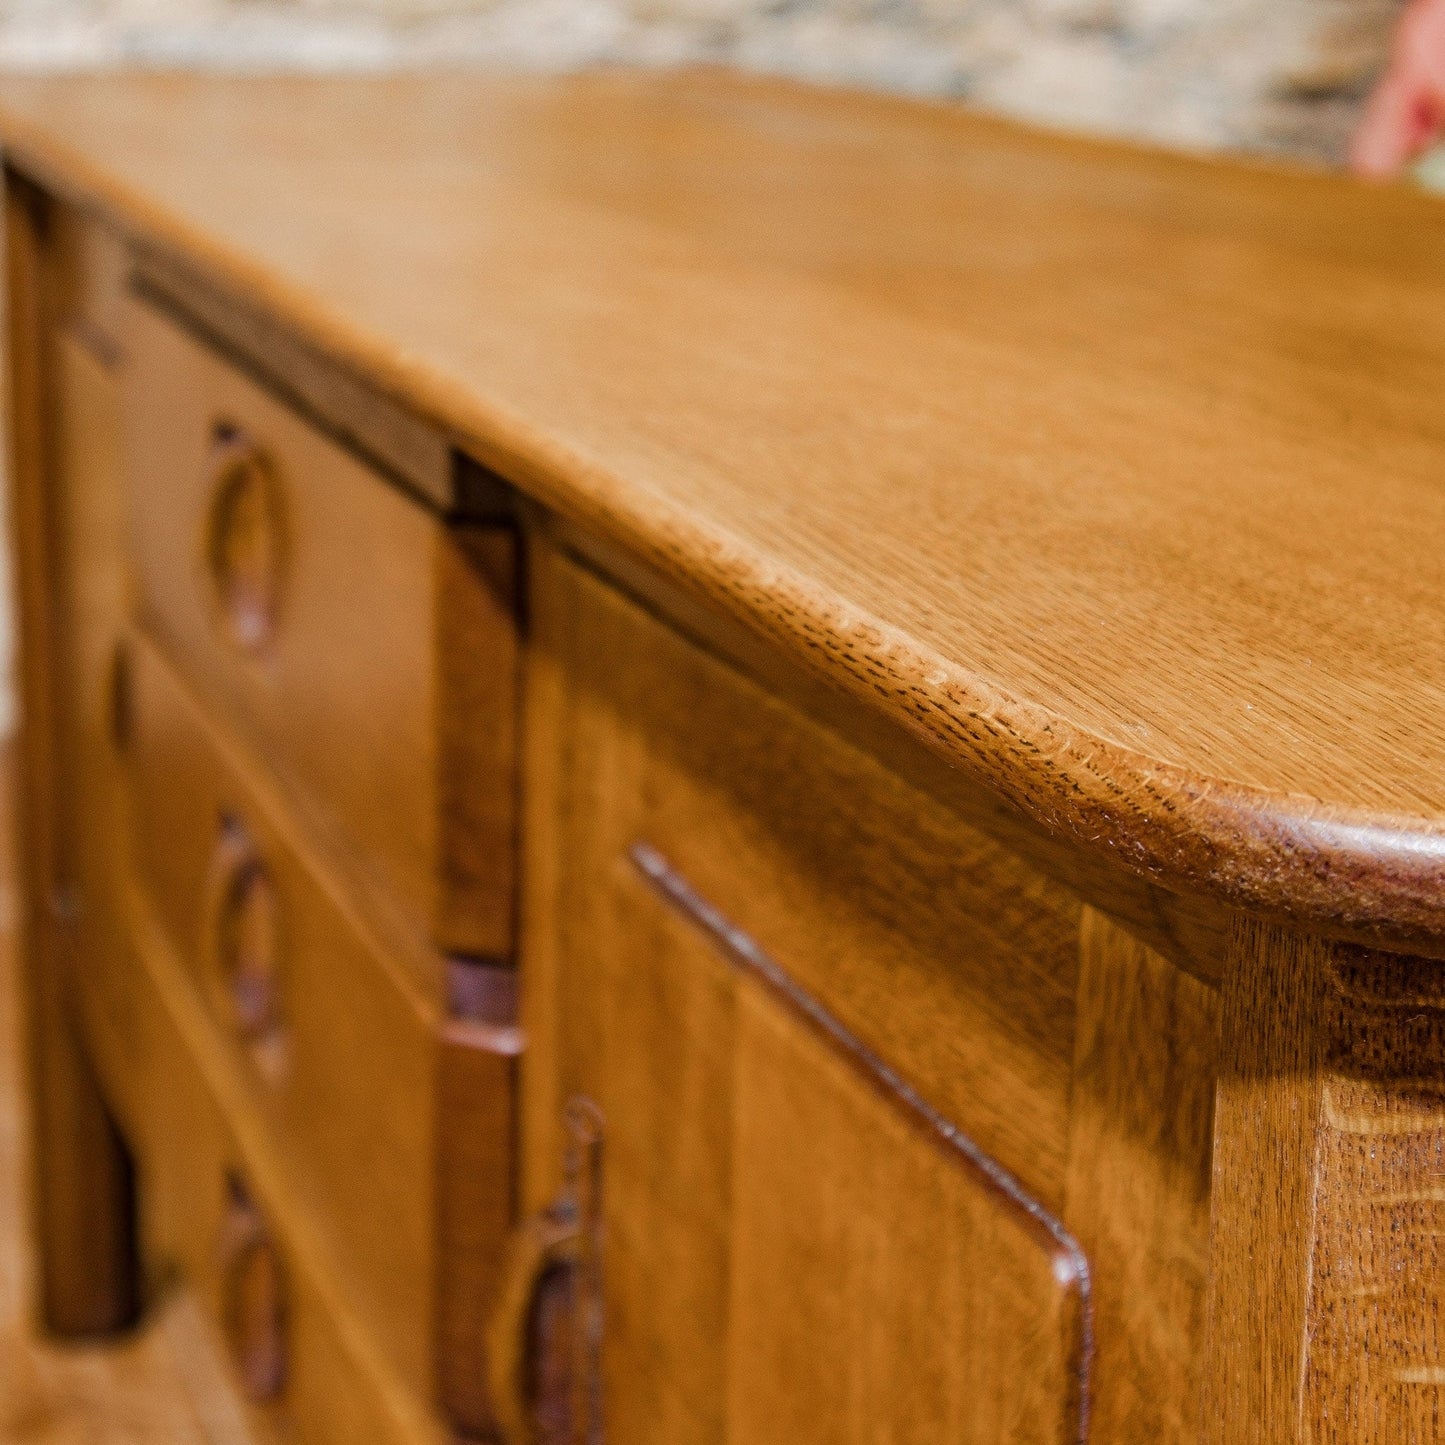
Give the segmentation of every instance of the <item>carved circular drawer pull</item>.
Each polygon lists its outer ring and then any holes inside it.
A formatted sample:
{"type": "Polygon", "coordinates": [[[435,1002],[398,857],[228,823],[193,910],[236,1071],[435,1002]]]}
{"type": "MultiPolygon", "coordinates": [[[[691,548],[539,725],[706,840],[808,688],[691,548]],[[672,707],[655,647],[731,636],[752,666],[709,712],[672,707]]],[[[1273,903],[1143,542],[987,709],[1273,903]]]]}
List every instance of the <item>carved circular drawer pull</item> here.
{"type": "Polygon", "coordinates": [[[285,544],[283,511],[276,471],[265,453],[239,429],[220,423],[214,429],[209,488],[210,501],[205,540],[205,563],[220,621],[233,642],[249,651],[262,648],[274,634],[281,598],[285,544]]]}
{"type": "Polygon", "coordinates": [[[211,869],[209,927],[215,974],[223,1001],[237,1034],[250,1045],[263,1047],[278,1042],[282,1023],[279,990],[280,910],[276,885],[248,830],[235,817],[222,817],[216,852],[211,869]]]}
{"type": "Polygon", "coordinates": [[[233,1176],[227,1179],[227,1204],[221,1239],[222,1327],[233,1365],[247,1397],[261,1403],[277,1400],[285,1388],[287,1368],[286,1333],[286,1284],[283,1264],[256,1205],[244,1185],[233,1176]]]}

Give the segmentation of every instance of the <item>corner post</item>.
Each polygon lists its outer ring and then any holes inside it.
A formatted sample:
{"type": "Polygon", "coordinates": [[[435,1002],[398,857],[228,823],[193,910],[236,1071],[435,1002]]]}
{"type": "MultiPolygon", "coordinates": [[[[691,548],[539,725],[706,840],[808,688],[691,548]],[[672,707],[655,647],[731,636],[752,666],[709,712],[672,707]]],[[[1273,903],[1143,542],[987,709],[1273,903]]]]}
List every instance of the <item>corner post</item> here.
{"type": "Polygon", "coordinates": [[[57,564],[54,516],[48,496],[49,420],[46,374],[46,275],[40,194],[8,168],[4,172],[6,315],[5,384],[11,551],[19,613],[19,740],[15,803],[15,856],[19,894],[18,927],[30,1108],[29,1150],[34,1234],[38,1247],[39,1310],[45,1326],[61,1334],[86,1335],[117,1329],[133,1319],[136,1302],[132,1182],[127,1155],[81,1045],[70,994],[75,939],[57,824],[64,767],[57,755],[55,688],[57,610],[52,592],[57,564]]]}
{"type": "Polygon", "coordinates": [[[1236,925],[1225,979],[1212,1193],[1210,1311],[1204,1439],[1215,1445],[1412,1445],[1445,1435],[1445,963],[1303,936],[1280,926],[1248,920],[1236,925]]]}

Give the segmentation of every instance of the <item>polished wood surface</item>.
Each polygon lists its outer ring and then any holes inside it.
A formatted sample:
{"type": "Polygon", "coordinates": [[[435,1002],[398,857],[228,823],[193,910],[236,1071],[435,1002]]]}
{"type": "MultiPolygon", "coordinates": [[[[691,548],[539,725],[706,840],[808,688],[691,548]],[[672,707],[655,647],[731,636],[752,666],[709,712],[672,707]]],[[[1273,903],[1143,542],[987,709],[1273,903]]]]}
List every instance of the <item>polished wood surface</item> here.
{"type": "Polygon", "coordinates": [[[5,197],[8,292],[7,402],[13,545],[18,601],[19,778],[13,820],[20,881],[18,923],[27,986],[23,995],[28,1086],[35,1095],[32,1204],[40,1252],[40,1307],[47,1324],[64,1334],[83,1335],[112,1330],[133,1320],[138,1302],[130,1162],[75,1028],[75,976],[90,943],[115,937],[105,924],[108,799],[93,766],[98,694],[104,693],[102,655],[120,604],[118,400],[113,376],[75,334],[66,253],[45,247],[56,209],[24,182],[8,176],[5,197]]]}
{"type": "MultiPolygon", "coordinates": [[[[42,1317],[51,1331],[72,1335],[116,1331],[142,1310],[185,1344],[187,1374],[229,1379],[235,1439],[436,1441],[450,1428],[478,1432],[491,1418],[479,1360],[490,1286],[513,1212],[512,1143],[515,987],[509,923],[516,647],[510,609],[517,539],[501,525],[448,531],[390,484],[303,432],[302,460],[322,459],[307,479],[326,485],[330,457],[414,529],[417,631],[404,642],[416,664],[419,731],[376,750],[423,784],[436,829],[458,842],[416,862],[436,939],[398,897],[373,849],[333,822],[318,787],[294,787],[284,754],[217,689],[200,705],[141,631],[124,503],[122,423],[139,352],[129,346],[128,268],[119,237],[10,177],[12,426],[18,564],[25,589],[22,886],[35,1150],[31,1169],[42,1317]],[[443,741],[437,715],[456,702],[468,712],[443,741]],[[484,943],[480,956],[444,957],[444,941],[484,943]],[[247,761],[244,739],[261,738],[267,766],[247,761]],[[479,878],[498,905],[489,911],[474,889],[479,878]]],[[[210,617],[246,661],[264,667],[271,626],[285,626],[299,589],[267,590],[278,547],[267,466],[228,440],[214,481],[225,544],[208,548],[204,527],[172,582],[204,594],[212,563],[231,587],[210,617]]],[[[206,479],[161,468],[181,491],[206,479]]]]}
{"type": "Polygon", "coordinates": [[[865,1445],[883,1439],[1186,1445],[1412,1445],[1439,1437],[1442,910],[1437,696],[1435,203],[1286,172],[1217,166],[1038,136],[938,109],[711,75],[189,81],[166,76],[0,82],[0,131],[9,147],[10,427],[23,627],[24,906],[42,1300],[55,1330],[107,1329],[184,1283],[200,1336],[224,1343],[258,1441],[505,1439],[508,1445],[865,1445]]]}
{"type": "MultiPolygon", "coordinates": [[[[547,966],[548,940],[561,937],[583,954],[594,929],[604,929],[608,905],[592,884],[639,838],[661,851],[742,928],[765,940],[796,980],[868,1047],[896,1064],[925,1098],[1052,1204],[1061,1200],[1067,1151],[1080,907],[1069,895],[831,733],[810,723],[622,598],[602,580],[539,547],[534,550],[533,655],[553,659],[568,680],[567,695],[550,716],[533,707],[529,725],[547,731],[573,773],[556,783],[530,775],[530,855],[560,850],[564,883],[530,906],[530,989],[547,966]]],[[[534,1036],[558,1024],[542,1017],[528,1031],[534,1036]]]]}
{"type": "Polygon", "coordinates": [[[1184,1445],[1200,1438],[1202,1375],[1198,1364],[1206,1342],[1214,1101],[1217,1073],[1219,995],[1144,946],[1105,916],[1088,909],[1081,921],[1068,1158],[1063,1213],[1090,1262],[1094,1286],[1095,1370],[1091,1417],[1094,1440],[1184,1445]]]}
{"type": "Polygon", "coordinates": [[[333,365],[262,310],[243,307],[221,295],[182,259],[151,256],[134,267],[136,291],[156,307],[175,316],[307,417],[385,474],[444,509],[456,503],[456,466],[446,437],[408,409],[382,396],[364,379],[333,365]]]}
{"type": "Polygon", "coordinates": [[[130,1052],[123,1082],[134,1124],[130,1136],[143,1164],[146,1182],[146,1253],[165,1274],[186,1280],[196,1295],[206,1333],[217,1343],[227,1337],[237,1287],[226,1247],[238,1190],[251,1201],[278,1253],[284,1281],[284,1387],[277,1395],[246,1389],[245,1359],[231,1359],[226,1377],[240,1390],[248,1430],[257,1445],[294,1441],[344,1445],[363,1439],[391,1445],[440,1445],[447,1435],[421,1398],[399,1378],[386,1349],[352,1308],[353,1292],[339,1273],[336,1249],[295,1187],[294,1172],[214,1039],[213,1028],[176,955],[138,898],[129,919],[132,949],[122,962],[127,972],[94,983],[113,992],[109,1022],[119,1027],[109,1049],[130,1052]]]}
{"type": "MultiPolygon", "coordinates": [[[[247,1445],[242,1422],[191,1296],[174,1292],[141,1331],[120,1340],[80,1346],[43,1339],[36,1322],[36,1263],[26,1231],[25,1157],[30,1147],[20,1064],[20,1001],[17,972],[15,862],[7,831],[0,833],[0,1084],[0,1440],[9,1445],[136,1445],[161,1440],[171,1445],[247,1445]]],[[[0,759],[0,814],[9,822],[15,788],[16,759],[12,747],[0,759]]]]}
{"type": "Polygon", "coordinates": [[[327,1234],[345,1288],[368,1327],[418,1394],[431,1395],[437,1373],[452,1374],[445,1357],[474,1360],[481,1348],[471,1300],[484,1296],[513,1216],[510,1165],[513,1061],[521,1042],[505,1017],[456,1022],[376,934],[306,846],[280,799],[219,736],[155,649],[138,638],[132,640],[133,722],[127,744],[138,880],[213,1023],[212,1048],[229,1062],[253,1114],[269,1128],[290,1181],[327,1234]],[[222,879],[214,872],[227,829],[243,829],[274,894],[276,993],[271,1020],[261,1033],[243,1026],[220,948],[222,879]],[[454,1210],[465,1247],[447,1250],[436,1225],[444,1211],[454,1210]],[[436,1340],[444,1310],[473,1314],[471,1329],[453,1322],[444,1353],[436,1340]],[[454,1132],[474,1175],[439,1166],[454,1132]]]}
{"type": "Polygon", "coordinates": [[[594,1099],[605,1122],[602,1198],[606,1337],[601,1388],[610,1439],[628,1442],[955,1440],[1079,1442],[1088,1398],[1087,1281],[1078,1249],[1045,1208],[1061,1194],[1069,1055],[1051,1056],[1069,1039],[1079,917],[1026,870],[941,818],[827,734],[807,726],[584,571],[535,552],[534,646],[569,679],[549,714],[529,717],[562,761],[547,790],[531,789],[531,837],[562,858],[530,905],[526,1146],[536,1209],[546,1208],[566,1151],[565,1101],[594,1099]],[[969,927],[986,910],[1000,923],[997,934],[969,927]]]}
{"type": "Polygon", "coordinates": [[[1445,1355],[1441,1342],[1440,1227],[1445,1188],[1445,1114],[1441,1107],[1441,1031],[1445,1024],[1439,964],[1316,939],[1295,939],[1261,923],[1242,924],[1233,943],[1242,963],[1225,995],[1212,1232],[1210,1405],[1215,1445],[1254,1445],[1297,1439],[1357,1445],[1432,1441],[1440,1437],[1445,1355]]]}
{"type": "Polygon", "coordinates": [[[0,131],[11,154],[64,192],[101,206],[154,247],[174,251],[429,418],[543,501],[626,545],[883,709],[1041,819],[1133,869],[1342,927],[1425,936],[1440,924],[1445,768],[1431,738],[1445,656],[1438,608],[1440,323],[1437,202],[1318,176],[1193,161],[1041,136],[950,110],[713,75],[493,79],[463,74],[386,80],[7,79],[0,93],[0,131]]]}
{"type": "Polygon", "coordinates": [[[234,719],[328,817],[333,831],[412,912],[416,932],[440,949],[507,961],[513,948],[513,767],[516,711],[515,538],[503,527],[448,529],[166,315],[139,301],[126,321],[128,535],[141,615],[200,685],[225,699],[234,719]]]}

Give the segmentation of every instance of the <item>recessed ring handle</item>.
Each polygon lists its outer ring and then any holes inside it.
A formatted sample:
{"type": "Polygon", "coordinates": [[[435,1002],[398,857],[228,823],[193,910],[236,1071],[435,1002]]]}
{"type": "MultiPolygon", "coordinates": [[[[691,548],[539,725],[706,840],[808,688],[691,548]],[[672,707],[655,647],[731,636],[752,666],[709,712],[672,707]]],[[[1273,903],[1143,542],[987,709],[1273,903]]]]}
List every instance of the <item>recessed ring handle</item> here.
{"type": "Polygon", "coordinates": [[[204,543],[204,564],[219,624],[233,643],[251,652],[263,648],[275,635],[282,597],[285,556],[285,527],[279,480],[275,466],[263,448],[242,430],[220,421],[213,428],[213,441],[208,458],[207,494],[209,498],[204,543]]]}
{"type": "Polygon", "coordinates": [[[284,1265],[258,1208],[244,1184],[234,1175],[228,1175],[226,1206],[219,1240],[222,1326],[232,1363],[246,1396],[257,1404],[277,1400],[284,1391],[287,1373],[287,1295],[284,1265]]]}
{"type": "Polygon", "coordinates": [[[207,951],[213,960],[213,975],[222,1004],[238,1037],[251,1046],[265,1046],[279,1038],[282,1023],[280,992],[281,923],[279,897],[273,877],[250,832],[236,817],[222,816],[208,878],[206,908],[207,951]]]}

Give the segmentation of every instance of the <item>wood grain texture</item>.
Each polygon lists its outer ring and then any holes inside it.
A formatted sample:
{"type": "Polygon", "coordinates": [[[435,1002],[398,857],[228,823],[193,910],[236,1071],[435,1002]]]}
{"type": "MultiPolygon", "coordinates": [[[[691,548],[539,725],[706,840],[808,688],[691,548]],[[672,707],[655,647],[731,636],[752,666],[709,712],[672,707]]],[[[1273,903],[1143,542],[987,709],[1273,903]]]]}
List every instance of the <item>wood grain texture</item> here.
{"type": "Polygon", "coordinates": [[[438,541],[433,553],[434,610],[431,633],[436,696],[434,757],[439,857],[434,938],[441,949],[510,965],[513,961],[517,881],[518,745],[522,660],[519,634],[522,582],[522,545],[516,530],[506,525],[456,526],[438,541]]]}
{"type": "Polygon", "coordinates": [[[442,1017],[412,980],[358,928],[334,890],[323,885],[297,854],[294,829],[222,758],[195,702],[186,695],[155,651],[133,640],[134,723],[128,758],[137,882],[212,1019],[212,1050],[228,1061],[256,1119],[272,1132],[294,1187],[327,1234],[348,1287],[373,1331],[407,1378],[423,1390],[430,1381],[434,1234],[435,1054],[442,1017]],[[229,981],[221,972],[210,873],[224,818],[247,830],[274,889],[277,933],[277,1029],[252,1047],[236,1030],[229,981]]]}
{"type": "MultiPolygon", "coordinates": [[[[737,621],[689,593],[625,551],[525,501],[518,506],[527,531],[547,545],[579,560],[703,648],[745,673],[770,694],[829,731],[839,733],[913,787],[1071,893],[1124,924],[1131,933],[1206,983],[1217,984],[1223,973],[1230,918],[1229,911],[1203,894],[1181,895],[1124,869],[1104,855],[1079,848],[1006,803],[997,793],[920,742],[895,719],[804,669],[737,621]]],[[[533,670],[547,667],[547,660],[534,653],[530,660],[533,670]]],[[[546,606],[546,599],[533,596],[532,606],[546,606]]]]}
{"type": "Polygon", "coordinates": [[[755,985],[739,992],[727,1377],[729,1440],[861,1445],[886,1439],[1076,1443],[1086,1438],[1080,1307],[1068,1257],[946,1150],[889,1097],[860,1085],[849,1065],[755,985]],[[787,1308],[778,1309],[779,1280],[789,1280],[787,1308]]]}
{"type": "Polygon", "coordinates": [[[1377,1441],[1413,1445],[1438,1440],[1445,1431],[1445,1346],[1440,1325],[1445,1294],[1445,1076],[1445,970],[1436,962],[1337,947],[1331,952],[1325,978],[1322,1017],[1324,1079],[1314,1171],[1315,1209],[1308,1306],[1308,1348],[1304,1408],[1311,1441],[1324,1445],[1377,1441]]]}
{"type": "Polygon", "coordinates": [[[1436,202],[1313,175],[1187,160],[1035,134],[934,107],[705,74],[659,77],[612,73],[569,78],[230,79],[163,76],[5,80],[0,125],[10,156],[65,191],[104,207],[151,248],[180,253],[227,290],[411,407],[545,503],[623,544],[899,721],[1047,825],[1145,875],[1364,932],[1426,937],[1442,930],[1445,770],[1430,740],[1445,659],[1438,592],[1440,323],[1436,202]]]}
{"type": "Polygon", "coordinates": [[[131,1076],[141,1128],[134,1143],[146,1169],[148,1249],[193,1286],[212,1337],[220,1331],[224,1301],[220,1246],[233,1178],[240,1179],[280,1241],[288,1285],[286,1388],[276,1402],[247,1407],[247,1417],[262,1439],[338,1445],[364,1440],[393,1445],[440,1445],[445,1435],[419,1395],[403,1383],[385,1350],[355,1312],[329,1241],[296,1191],[291,1173],[215,1043],[211,1026],[175,955],[138,896],[131,899],[129,974],[123,986],[129,1004],[136,1067],[131,1076]]]}
{"type": "Polygon", "coordinates": [[[494,1405],[486,1386],[486,1332],[499,1287],[506,1244],[517,1217],[517,1055],[522,1047],[513,1004],[501,1017],[452,1021],[443,1031],[436,1056],[435,1107],[437,1121],[433,1167],[435,1206],[428,1221],[434,1233],[432,1353],[435,1396],[445,1417],[463,1436],[484,1438],[495,1422],[494,1405]]]}
{"type": "Polygon", "coordinates": [[[1086,909],[1083,920],[1064,1218],[1090,1260],[1094,1290],[1095,1367],[1091,1422],[1094,1440],[1194,1445],[1201,1439],[1205,1313],[1208,1295],[1210,1199],[1219,994],[1146,948],[1105,916],[1086,909]]]}
{"type": "MultiPolygon", "coordinates": [[[[28,1136],[20,1063],[19,975],[15,931],[16,908],[15,863],[6,832],[0,861],[0,1437],[9,1445],[135,1445],[158,1440],[177,1445],[248,1445],[249,1439],[190,1296],[172,1290],[143,1329],[116,1341],[82,1346],[39,1338],[34,1317],[35,1259],[24,1229],[28,1136]]],[[[16,766],[12,750],[0,757],[0,809],[7,821],[12,811],[16,766]]]]}
{"type": "Polygon", "coordinates": [[[1242,923],[1237,931],[1222,1001],[1212,1189],[1205,1439],[1212,1445],[1304,1445],[1301,1410],[1314,1199],[1313,1174],[1321,1095],[1319,1004],[1325,946],[1260,923],[1242,923]]]}
{"type": "Polygon", "coordinates": [[[234,728],[274,759],[352,856],[413,914],[415,931],[440,949],[501,959],[510,957],[513,937],[516,695],[515,536],[508,527],[449,529],[176,324],[139,302],[129,311],[126,425],[130,551],[138,583],[138,610],[200,686],[224,708],[234,728]],[[206,564],[217,520],[212,480],[218,427],[234,428],[268,464],[273,520],[266,541],[277,577],[274,628],[252,648],[239,647],[228,632],[206,564]]]}
{"type": "Polygon", "coordinates": [[[1445,1192],[1445,1117],[1440,1066],[1445,990],[1440,963],[1288,935],[1258,924],[1239,928],[1232,990],[1226,989],[1214,1178],[1212,1241],[1210,1400],[1205,1438],[1220,1445],[1296,1441],[1313,1445],[1369,1445],[1437,1440],[1441,1432],[1445,1358],[1440,1337],[1440,1211],[1445,1192]]]}
{"type": "Polygon", "coordinates": [[[8,348],[7,397],[12,546],[19,602],[20,751],[25,760],[15,810],[29,1087],[35,1100],[32,1203],[40,1257],[40,1310],[51,1328],[73,1335],[115,1330],[132,1319],[137,1306],[132,1181],[127,1156],[77,1033],[73,991],[89,877],[81,872],[92,859],[105,808],[87,817],[84,781],[95,777],[75,741],[88,722],[88,680],[77,681],[64,648],[90,655],[115,573],[103,563],[89,577],[76,545],[93,541],[117,503],[113,399],[100,366],[61,346],[56,327],[57,278],[44,246],[49,207],[40,195],[7,172],[5,191],[8,348]]]}
{"type": "Polygon", "coordinates": [[[435,1394],[457,1424],[479,1431],[489,1419],[480,1389],[484,1314],[514,1210],[512,1138],[516,1057],[521,1045],[503,988],[500,1011],[461,998],[451,1011],[431,996],[314,856],[283,799],[225,739],[151,645],[137,636],[132,641],[133,722],[127,750],[137,880],[212,1021],[211,1049],[233,1072],[249,1113],[269,1132],[293,1192],[323,1229],[351,1304],[403,1377],[424,1398],[435,1394]],[[212,864],[223,827],[243,828],[275,901],[275,1028],[257,1040],[240,1034],[218,952],[212,864]]]}
{"type": "Polygon", "coordinates": [[[142,254],[134,262],[135,289],[151,304],[174,315],[266,385],[353,450],[439,508],[452,510],[456,502],[456,470],[446,435],[385,398],[364,380],[333,366],[299,342],[265,313],[233,302],[182,263],[142,254]]]}
{"type": "Polygon", "coordinates": [[[1067,1151],[1079,905],[1071,895],[848,744],[780,703],[574,564],[536,547],[532,556],[538,611],[531,647],[543,667],[550,653],[566,678],[560,715],[534,718],[560,756],[565,774],[554,794],[533,783],[529,858],[561,849],[562,860],[538,868],[565,876],[567,891],[531,908],[533,957],[555,929],[582,949],[603,908],[587,876],[644,837],[773,953],[792,976],[867,1046],[906,1072],[927,1100],[1052,1205],[1061,1199],[1067,1151]]]}
{"type": "Polygon", "coordinates": [[[574,1014],[563,1024],[576,1049],[562,1060],[563,1087],[585,1087],[608,1118],[604,1194],[604,1409],[608,1438],[631,1442],[731,1441],[860,1445],[882,1438],[1071,1444],[1083,1438],[1080,1305],[1069,1257],[1028,1215],[749,976],[692,920],[624,876],[611,881],[610,925],[563,975],[574,1014]]]}
{"type": "Polygon", "coordinates": [[[534,559],[534,641],[541,671],[529,697],[528,843],[540,866],[528,879],[523,1133],[530,1209],[555,1195],[564,1145],[558,1100],[593,1098],[605,1116],[603,1278],[606,1297],[602,1379],[607,1438],[632,1445],[902,1439],[1076,1441],[1081,1430],[1081,1319],[1071,1256],[953,1145],[786,1008],[730,954],[724,935],[663,895],[636,864],[640,842],[666,849],[689,881],[764,947],[862,1049],[873,1050],[961,1133],[988,1140],[1050,1199],[1062,1186],[1068,1054],[1076,958],[1077,907],[1054,912],[1049,888],[864,761],[566,561],[541,550],[534,559]],[[997,918],[979,921],[986,889],[997,918]]]}

